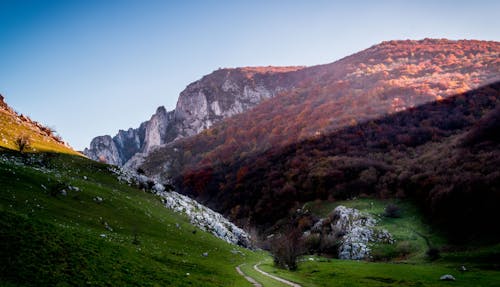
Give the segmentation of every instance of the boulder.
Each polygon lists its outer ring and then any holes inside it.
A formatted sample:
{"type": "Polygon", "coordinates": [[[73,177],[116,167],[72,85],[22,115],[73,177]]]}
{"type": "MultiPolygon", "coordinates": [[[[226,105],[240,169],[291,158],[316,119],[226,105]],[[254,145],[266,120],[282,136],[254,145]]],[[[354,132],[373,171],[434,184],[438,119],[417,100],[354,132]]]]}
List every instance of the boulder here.
{"type": "Polygon", "coordinates": [[[449,274],[444,274],[446,275],[442,275],[440,278],[440,280],[445,281],[454,281],[456,280],[455,277],[449,274]]]}

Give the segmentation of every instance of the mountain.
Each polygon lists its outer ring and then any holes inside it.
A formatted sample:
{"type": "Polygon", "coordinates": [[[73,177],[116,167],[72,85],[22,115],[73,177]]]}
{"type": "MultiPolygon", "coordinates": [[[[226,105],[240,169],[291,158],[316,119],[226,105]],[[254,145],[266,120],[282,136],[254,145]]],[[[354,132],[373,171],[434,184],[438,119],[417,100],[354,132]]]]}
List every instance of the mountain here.
{"type": "MultiPolygon", "coordinates": [[[[146,157],[141,168],[157,179],[174,180],[179,191],[192,196],[234,219],[268,227],[308,200],[355,196],[361,190],[381,196],[394,196],[400,183],[374,190],[371,186],[383,186],[382,182],[391,171],[397,169],[391,161],[400,146],[405,147],[405,160],[411,159],[413,150],[421,146],[430,147],[433,140],[442,141],[442,148],[446,147],[453,133],[462,134],[496,105],[498,85],[487,86],[500,80],[500,43],[481,41],[457,41],[424,39],[420,41],[391,41],[382,43],[331,64],[306,68],[293,72],[293,77],[300,79],[292,89],[261,103],[249,111],[234,116],[193,137],[182,139],[153,151],[146,157]],[[384,130],[375,121],[401,113],[408,116],[408,125],[399,122],[384,140],[369,141],[359,129],[373,124],[367,134],[378,134],[384,130]],[[291,147],[303,145],[310,140],[326,140],[323,149],[331,148],[327,157],[313,145],[305,157],[284,156],[288,149],[291,155],[298,152],[291,147]],[[432,112],[411,113],[426,103],[442,103],[442,108],[434,121],[432,112]],[[466,105],[464,109],[456,113],[446,108],[450,98],[466,105]],[[343,153],[364,144],[364,148],[352,151],[353,156],[342,158],[343,153]],[[481,89],[466,95],[465,93],[487,85],[486,92],[481,89]],[[282,155],[285,159],[282,169],[280,162],[282,155]],[[343,167],[337,173],[335,166],[343,167]],[[377,158],[388,157],[388,161],[377,158]],[[300,169],[305,164],[309,167],[300,169]]],[[[403,175],[416,174],[405,165],[403,175]]],[[[441,178],[433,187],[447,183],[441,178]]],[[[469,183],[464,183],[465,190],[472,188],[469,183]]],[[[418,198],[429,191],[427,186],[418,198]]],[[[448,216],[441,222],[452,222],[448,216]]],[[[440,160],[434,162],[438,168],[440,160]]],[[[470,208],[475,211],[479,205],[470,208]]],[[[485,179],[480,175],[477,180],[485,179]]]]}
{"type": "Polygon", "coordinates": [[[68,145],[51,129],[37,122],[32,120],[27,116],[16,112],[4,101],[4,97],[0,94],[0,146],[15,150],[21,150],[29,152],[59,152],[71,154],[79,154],[68,145]]]}
{"type": "Polygon", "coordinates": [[[98,160],[119,166],[123,166],[129,162],[128,167],[134,167],[141,163],[141,158],[157,147],[181,138],[192,136],[226,118],[250,109],[262,101],[273,97],[279,93],[292,89],[298,80],[292,76],[294,72],[304,67],[246,67],[231,69],[220,69],[189,85],[180,95],[175,110],[167,112],[163,106],[158,108],[150,120],[143,123],[136,129],[120,130],[116,136],[112,137],[107,135],[94,138],[84,153],[91,159],[98,160]]]}

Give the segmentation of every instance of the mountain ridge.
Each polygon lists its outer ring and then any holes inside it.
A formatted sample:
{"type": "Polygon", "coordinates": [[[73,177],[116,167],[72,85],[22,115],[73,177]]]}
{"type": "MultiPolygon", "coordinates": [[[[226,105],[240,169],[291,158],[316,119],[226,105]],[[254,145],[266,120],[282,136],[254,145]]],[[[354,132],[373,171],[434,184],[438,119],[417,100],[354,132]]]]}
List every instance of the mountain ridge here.
{"type": "Polygon", "coordinates": [[[305,68],[301,66],[295,66],[275,67],[270,66],[266,67],[248,67],[219,69],[188,85],[185,90],[181,92],[175,109],[167,112],[163,106],[158,107],[156,113],[151,116],[150,120],[143,122],[137,129],[130,128],[126,131],[121,130],[114,137],[108,136],[101,136],[94,138],[84,152],[89,158],[120,166],[126,165],[129,161],[129,166],[136,167],[141,161],[141,157],[148,153],[155,148],[178,139],[195,135],[223,119],[250,109],[263,100],[273,97],[282,90],[291,89],[290,84],[294,81],[287,81],[287,75],[305,68]]]}
{"type": "Polygon", "coordinates": [[[240,113],[217,124],[210,129],[191,138],[187,138],[156,151],[145,159],[149,167],[156,166],[150,175],[158,177],[167,176],[172,166],[181,164],[188,168],[197,168],[201,165],[233,159],[252,152],[260,152],[275,146],[283,146],[298,141],[332,132],[340,128],[433,101],[439,101],[451,96],[500,80],[499,66],[500,42],[468,40],[457,41],[425,39],[420,41],[388,41],[344,58],[333,63],[305,68],[294,72],[293,76],[299,79],[292,90],[280,94],[253,108],[251,112],[240,113]],[[186,155],[180,154],[178,150],[190,151],[186,155]]]}

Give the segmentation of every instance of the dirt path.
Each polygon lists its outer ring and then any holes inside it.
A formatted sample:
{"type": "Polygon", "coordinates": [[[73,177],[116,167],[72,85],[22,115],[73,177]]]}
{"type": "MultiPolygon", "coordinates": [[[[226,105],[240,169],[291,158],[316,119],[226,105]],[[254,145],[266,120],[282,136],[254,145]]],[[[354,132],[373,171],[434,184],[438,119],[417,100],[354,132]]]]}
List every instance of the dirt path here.
{"type": "Polygon", "coordinates": [[[240,266],[242,265],[240,265],[236,267],[237,272],[242,276],[248,281],[256,287],[262,287],[262,285],[255,280],[255,279],[251,277],[246,275],[246,274],[241,271],[240,266]]]}
{"type": "Polygon", "coordinates": [[[262,263],[259,263],[254,265],[254,269],[260,273],[268,277],[283,283],[290,286],[295,287],[302,287],[302,286],[298,284],[287,280],[274,275],[268,273],[258,268],[258,266],[262,263]]]}

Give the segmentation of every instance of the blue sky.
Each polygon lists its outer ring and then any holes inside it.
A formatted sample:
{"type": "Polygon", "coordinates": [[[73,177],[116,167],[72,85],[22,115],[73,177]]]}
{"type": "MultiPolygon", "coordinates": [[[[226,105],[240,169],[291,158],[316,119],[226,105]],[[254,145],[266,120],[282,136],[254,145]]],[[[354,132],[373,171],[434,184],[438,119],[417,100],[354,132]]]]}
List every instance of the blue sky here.
{"type": "Polygon", "coordinates": [[[114,134],[119,130],[137,126],[146,119],[162,104],[169,110],[174,108],[179,94],[188,84],[221,67],[284,65],[311,65],[329,63],[385,40],[434,38],[500,40],[500,1],[438,1],[373,1],[328,1],[261,0],[239,1],[210,0],[198,1],[82,0],[40,1],[18,0],[0,0],[0,92],[14,109],[56,129],[74,148],[83,149],[95,135],[114,134]]]}

